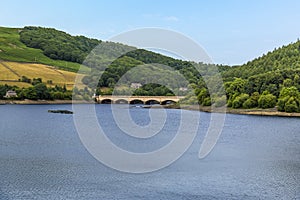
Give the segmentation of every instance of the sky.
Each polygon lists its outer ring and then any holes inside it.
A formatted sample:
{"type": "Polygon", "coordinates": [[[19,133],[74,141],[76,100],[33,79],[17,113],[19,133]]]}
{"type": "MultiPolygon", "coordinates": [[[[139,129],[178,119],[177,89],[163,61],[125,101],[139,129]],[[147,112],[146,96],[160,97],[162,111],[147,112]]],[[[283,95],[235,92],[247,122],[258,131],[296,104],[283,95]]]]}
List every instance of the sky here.
{"type": "Polygon", "coordinates": [[[59,0],[44,1],[34,0],[11,0],[1,2],[0,13],[0,26],[13,27],[22,27],[30,25],[50,27],[65,31],[73,35],[82,35],[103,40],[108,40],[112,37],[121,33],[135,29],[149,27],[153,27],[166,29],[178,32],[192,39],[202,46],[215,63],[233,65],[242,64],[278,47],[294,42],[300,37],[300,0],[254,0],[250,1],[242,0],[125,0],[67,0],[63,1],[59,0]]]}

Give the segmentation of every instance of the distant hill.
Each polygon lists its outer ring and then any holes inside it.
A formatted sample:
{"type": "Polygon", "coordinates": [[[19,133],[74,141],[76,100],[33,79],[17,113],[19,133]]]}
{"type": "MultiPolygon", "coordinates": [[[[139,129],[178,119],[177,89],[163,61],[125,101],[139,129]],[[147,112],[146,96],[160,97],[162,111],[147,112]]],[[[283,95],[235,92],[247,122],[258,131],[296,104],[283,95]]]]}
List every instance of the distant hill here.
{"type": "MultiPolygon", "coordinates": [[[[294,112],[300,112],[300,40],[277,49],[240,66],[229,66],[198,63],[176,59],[146,50],[112,42],[106,42],[81,36],[73,36],[67,33],[51,28],[34,27],[14,28],[0,27],[0,70],[3,71],[2,82],[11,85],[23,76],[29,75],[31,79],[42,77],[44,81],[57,80],[46,73],[45,68],[53,70],[62,70],[77,72],[82,63],[83,74],[82,79],[83,84],[97,90],[91,91],[87,88],[80,92],[87,98],[91,93],[102,94],[111,94],[113,89],[119,94],[148,95],[172,95],[176,94],[187,95],[186,99],[182,100],[182,103],[222,106],[226,103],[231,108],[272,108],[276,106],[279,111],[294,112]],[[212,73],[212,67],[217,67],[223,79],[224,85],[212,73]],[[6,67],[8,61],[13,61],[19,64],[13,64],[21,69],[6,67]],[[39,72],[34,75],[31,72],[33,64],[45,64],[33,69],[39,72]],[[144,86],[138,89],[130,87],[133,81],[144,86]],[[148,84],[149,79],[161,81],[161,85],[157,84],[148,84]],[[168,66],[174,70],[172,72],[161,66],[168,66]],[[145,66],[144,70],[136,70],[138,66],[145,66]],[[187,84],[180,78],[180,74],[184,76],[187,84]],[[214,86],[208,91],[207,84],[214,86]],[[96,48],[99,43],[102,48],[96,48]],[[179,88],[189,88],[181,91],[179,88]],[[14,81],[7,80],[13,77],[14,81]],[[94,73],[88,74],[89,70],[94,73]],[[122,80],[122,84],[117,83],[122,80]]],[[[24,83],[17,83],[20,84],[24,87],[24,83]]],[[[46,85],[51,86],[50,82],[46,85]]]]}

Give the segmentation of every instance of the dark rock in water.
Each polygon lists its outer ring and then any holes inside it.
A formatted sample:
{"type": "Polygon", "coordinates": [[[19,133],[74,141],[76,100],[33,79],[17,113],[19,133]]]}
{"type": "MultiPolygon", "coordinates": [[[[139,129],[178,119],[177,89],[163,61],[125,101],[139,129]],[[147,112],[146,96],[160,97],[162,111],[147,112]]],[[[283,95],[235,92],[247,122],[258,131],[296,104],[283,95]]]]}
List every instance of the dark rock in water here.
{"type": "Polygon", "coordinates": [[[48,110],[49,113],[54,113],[67,114],[73,114],[73,112],[68,110],[48,110]]]}

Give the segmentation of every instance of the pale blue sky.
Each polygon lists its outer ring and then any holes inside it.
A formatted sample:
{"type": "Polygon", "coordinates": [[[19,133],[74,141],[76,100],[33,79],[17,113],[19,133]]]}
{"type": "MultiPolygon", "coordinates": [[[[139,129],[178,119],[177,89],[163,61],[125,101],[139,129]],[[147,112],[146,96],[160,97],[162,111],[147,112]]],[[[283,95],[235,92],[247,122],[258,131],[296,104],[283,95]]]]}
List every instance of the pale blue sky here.
{"type": "Polygon", "coordinates": [[[0,14],[0,26],[21,27],[28,25],[35,25],[47,27],[53,27],[74,34],[79,34],[100,39],[105,40],[119,33],[138,28],[149,27],[156,27],[165,28],[179,32],[193,39],[203,47],[216,63],[229,64],[241,64],[261,55],[266,52],[283,45],[297,40],[300,36],[300,0],[237,0],[183,0],[179,1],[173,0],[110,0],[89,1],[69,0],[63,1],[59,0],[43,1],[25,0],[1,1],[0,14]]]}

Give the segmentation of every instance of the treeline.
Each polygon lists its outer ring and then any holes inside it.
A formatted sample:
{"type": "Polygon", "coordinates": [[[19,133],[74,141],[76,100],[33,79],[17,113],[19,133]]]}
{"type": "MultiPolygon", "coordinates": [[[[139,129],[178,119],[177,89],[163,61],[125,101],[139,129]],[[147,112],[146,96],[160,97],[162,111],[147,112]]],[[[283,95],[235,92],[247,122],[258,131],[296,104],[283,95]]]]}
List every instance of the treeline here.
{"type": "Polygon", "coordinates": [[[174,93],[169,89],[165,86],[157,84],[147,84],[137,89],[133,92],[134,97],[135,96],[174,96],[174,93]]]}
{"type": "Polygon", "coordinates": [[[53,87],[47,87],[45,83],[43,83],[41,78],[36,78],[31,87],[26,88],[22,88],[15,86],[10,86],[6,84],[4,85],[0,85],[0,99],[23,100],[27,99],[32,100],[84,100],[89,101],[93,99],[92,97],[94,93],[92,93],[94,92],[86,87],[79,89],[76,87],[72,90],[68,90],[65,85],[63,86],[59,86],[57,85],[53,87]],[[12,91],[16,92],[17,96],[7,97],[6,96],[7,91],[12,91]],[[38,81],[36,80],[40,80],[40,82],[38,81]]]}
{"type": "Polygon", "coordinates": [[[17,96],[13,97],[11,97],[11,99],[20,100],[28,99],[33,100],[52,100],[56,99],[65,100],[72,100],[72,90],[67,90],[65,84],[64,86],[60,86],[56,85],[55,87],[47,87],[45,83],[43,83],[41,78],[36,78],[31,82],[32,86],[26,88],[22,88],[15,86],[8,86],[7,84],[3,85],[0,85],[0,99],[7,99],[7,97],[5,97],[7,91],[11,90],[16,92],[17,96]]]}
{"type": "Polygon", "coordinates": [[[146,84],[139,88],[131,90],[125,90],[116,89],[113,94],[116,95],[124,95],[141,96],[175,96],[174,92],[167,87],[166,86],[154,83],[149,83],[151,84],[146,84]],[[126,91],[130,91],[129,93],[126,91]]]}
{"type": "Polygon", "coordinates": [[[299,40],[295,42],[277,49],[241,66],[232,68],[223,73],[228,101],[228,106],[235,108],[252,108],[256,107],[265,108],[274,108],[276,105],[279,111],[292,112],[300,112],[300,78],[299,80],[300,72],[300,42],[299,40]]]}
{"type": "Polygon", "coordinates": [[[278,111],[291,112],[300,112],[300,95],[299,88],[300,88],[298,80],[300,75],[296,74],[293,79],[285,79],[282,84],[279,84],[278,90],[269,90],[267,89],[261,92],[254,91],[251,87],[251,83],[244,79],[238,78],[231,82],[225,82],[225,94],[215,93],[211,94],[207,87],[200,87],[195,84],[194,87],[194,93],[189,95],[181,101],[181,103],[192,104],[199,104],[203,106],[209,106],[213,105],[219,107],[226,105],[235,109],[240,108],[247,109],[256,108],[260,108],[264,109],[277,107],[278,111]]]}
{"type": "MultiPolygon", "coordinates": [[[[225,94],[223,95],[217,91],[212,91],[213,95],[210,95],[206,85],[200,80],[197,84],[193,86],[196,96],[194,99],[188,98],[184,101],[191,103],[198,103],[202,105],[212,105],[221,106],[227,104],[228,107],[237,108],[272,108],[277,107],[278,111],[293,112],[300,112],[300,78],[300,41],[299,41],[275,50],[242,66],[227,68],[221,72],[223,78],[225,94]]],[[[211,76],[209,80],[213,80],[215,78],[211,76]]]]}

